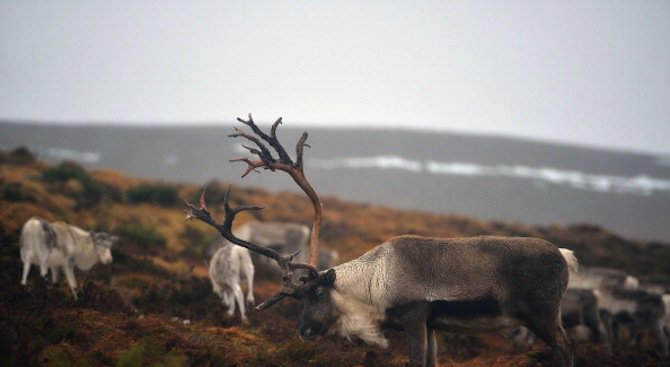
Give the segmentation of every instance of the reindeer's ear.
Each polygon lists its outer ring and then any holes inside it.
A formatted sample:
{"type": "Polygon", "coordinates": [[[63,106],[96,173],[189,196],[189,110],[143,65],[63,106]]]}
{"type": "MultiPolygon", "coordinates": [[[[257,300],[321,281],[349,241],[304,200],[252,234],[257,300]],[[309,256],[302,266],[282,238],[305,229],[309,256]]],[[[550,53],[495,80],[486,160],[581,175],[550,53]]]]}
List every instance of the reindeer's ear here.
{"type": "Polygon", "coordinates": [[[325,286],[332,286],[334,283],[336,279],[336,273],[334,269],[331,269],[321,276],[321,278],[320,282],[325,286]]]}

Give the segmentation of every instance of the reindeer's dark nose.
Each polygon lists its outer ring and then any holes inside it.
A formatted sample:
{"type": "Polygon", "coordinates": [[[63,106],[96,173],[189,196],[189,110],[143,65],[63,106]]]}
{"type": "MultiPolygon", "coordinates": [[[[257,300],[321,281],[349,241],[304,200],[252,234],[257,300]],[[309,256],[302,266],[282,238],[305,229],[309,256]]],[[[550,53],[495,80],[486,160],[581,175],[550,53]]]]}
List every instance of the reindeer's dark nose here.
{"type": "Polygon", "coordinates": [[[314,340],[323,334],[323,327],[318,324],[312,324],[308,325],[304,325],[300,327],[299,331],[301,339],[308,341],[314,340]]]}

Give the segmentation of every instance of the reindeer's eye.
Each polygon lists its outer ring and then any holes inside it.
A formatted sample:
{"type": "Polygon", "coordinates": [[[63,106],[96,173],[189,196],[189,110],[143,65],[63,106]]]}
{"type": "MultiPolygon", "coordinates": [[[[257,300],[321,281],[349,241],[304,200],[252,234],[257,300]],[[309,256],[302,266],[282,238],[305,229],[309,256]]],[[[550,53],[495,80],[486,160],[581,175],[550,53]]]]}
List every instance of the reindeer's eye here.
{"type": "Polygon", "coordinates": [[[316,289],[316,294],[318,297],[322,297],[324,294],[324,289],[321,287],[320,287],[316,289]]]}

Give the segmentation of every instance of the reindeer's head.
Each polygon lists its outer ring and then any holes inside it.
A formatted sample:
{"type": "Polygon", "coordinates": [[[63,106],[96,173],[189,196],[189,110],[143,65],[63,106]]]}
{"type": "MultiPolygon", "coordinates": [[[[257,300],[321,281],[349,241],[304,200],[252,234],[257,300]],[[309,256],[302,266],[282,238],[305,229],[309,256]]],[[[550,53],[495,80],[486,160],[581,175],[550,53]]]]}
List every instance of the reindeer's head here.
{"type": "Polygon", "coordinates": [[[312,340],[325,334],[336,321],[339,318],[340,314],[331,297],[336,275],[335,270],[331,269],[307,281],[296,290],[295,298],[300,299],[303,307],[299,328],[300,337],[305,340],[312,340]]]}
{"type": "Polygon", "coordinates": [[[105,232],[91,232],[91,237],[95,245],[95,249],[99,259],[104,264],[110,264],[113,260],[111,252],[111,246],[118,241],[118,237],[105,232]]]}

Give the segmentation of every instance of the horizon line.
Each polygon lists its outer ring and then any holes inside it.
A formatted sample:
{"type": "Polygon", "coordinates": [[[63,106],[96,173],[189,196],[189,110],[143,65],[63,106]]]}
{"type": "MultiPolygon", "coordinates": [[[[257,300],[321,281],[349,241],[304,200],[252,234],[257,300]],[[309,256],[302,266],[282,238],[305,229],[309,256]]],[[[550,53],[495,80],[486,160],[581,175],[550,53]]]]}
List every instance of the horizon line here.
{"type": "MultiPolygon", "coordinates": [[[[445,127],[420,125],[414,126],[401,125],[397,123],[386,123],[386,126],[380,126],[381,122],[327,122],[323,121],[316,126],[312,122],[302,121],[292,121],[290,126],[285,128],[292,129],[308,127],[326,130],[365,130],[402,131],[428,133],[439,133],[511,140],[517,140],[534,143],[573,147],[617,153],[648,155],[665,158],[670,156],[670,151],[666,152],[613,146],[594,143],[586,143],[509,133],[480,131],[445,127]]],[[[136,127],[140,128],[163,127],[185,128],[192,127],[231,127],[240,122],[236,120],[222,120],[218,121],[210,120],[191,121],[181,120],[168,121],[164,120],[148,121],[112,120],[75,120],[12,118],[0,117],[0,124],[5,123],[20,125],[33,125],[71,127],[116,127],[129,128],[136,127]]],[[[261,123],[269,125],[275,122],[276,118],[274,120],[261,123]]]]}

